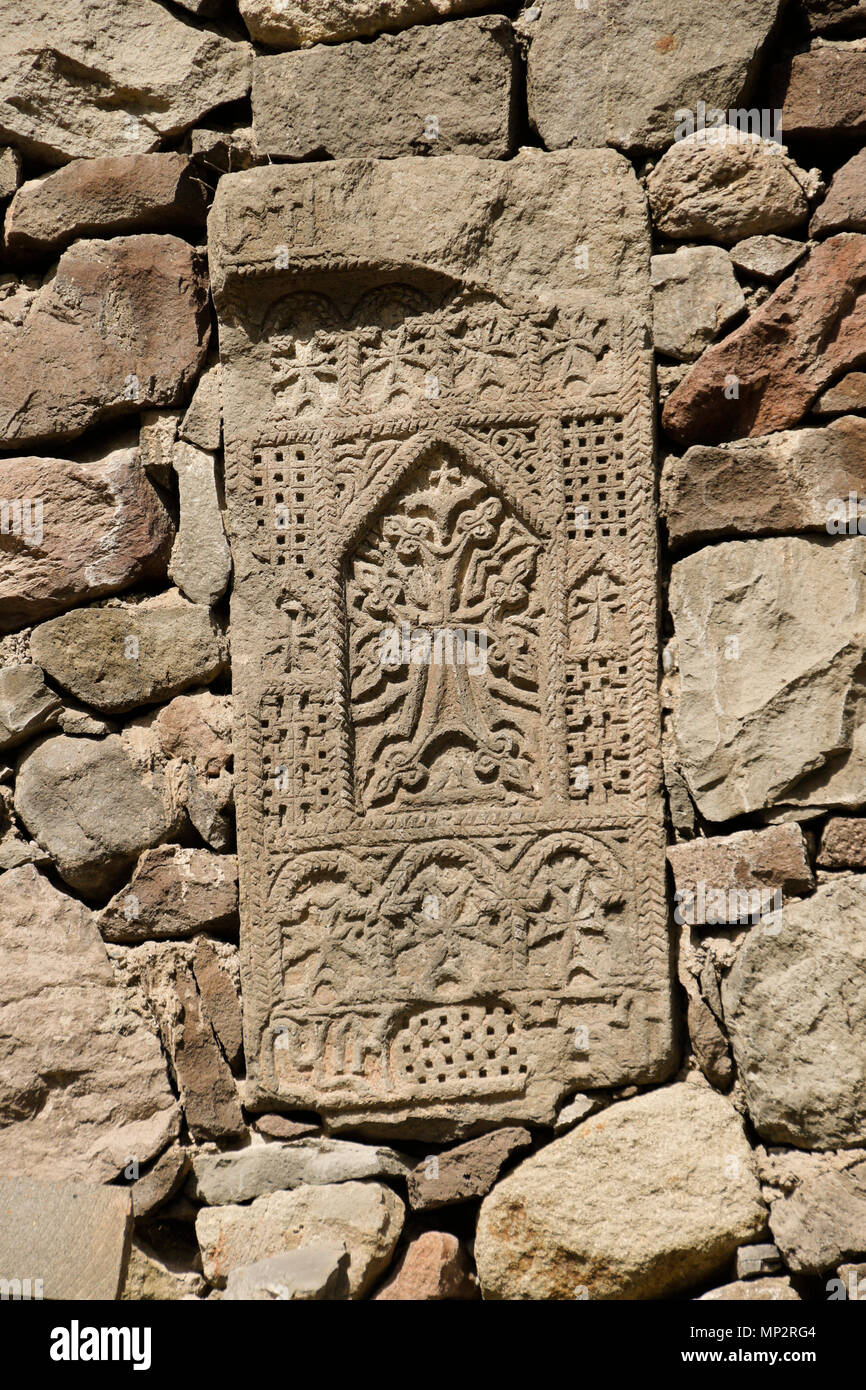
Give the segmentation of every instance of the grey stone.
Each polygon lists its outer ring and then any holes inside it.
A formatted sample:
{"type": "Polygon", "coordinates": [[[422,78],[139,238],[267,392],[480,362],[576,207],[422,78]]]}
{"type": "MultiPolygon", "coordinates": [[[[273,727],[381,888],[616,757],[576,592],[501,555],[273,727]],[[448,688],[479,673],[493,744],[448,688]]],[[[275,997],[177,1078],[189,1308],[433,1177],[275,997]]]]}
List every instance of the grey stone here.
{"type": "Polygon", "coordinates": [[[322,45],[296,52],[255,58],[253,72],[253,127],[258,148],[267,155],[298,160],[363,157],[389,158],[412,153],[474,155],[503,159],[512,152],[515,63],[511,25],[504,17],[492,16],[439,26],[420,26],[396,35],[385,35],[371,42],[334,47],[322,45]]]}
{"type": "Polygon", "coordinates": [[[558,1112],[554,1126],[554,1133],[557,1137],[567,1132],[579,1123],[599,1110],[604,1109],[609,1102],[609,1098],[603,1095],[578,1093],[567,1102],[558,1112]]]}
{"type": "Polygon", "coordinates": [[[710,108],[732,109],[746,106],[760,59],[780,9],[779,0],[707,0],[698,7],[685,0],[602,0],[580,8],[571,0],[546,0],[533,23],[517,23],[529,45],[527,78],[530,118],[547,148],[612,145],[627,151],[665,149],[675,138],[679,112],[695,108],[698,97],[710,108]]]}
{"type": "Polygon", "coordinates": [[[182,593],[193,603],[213,606],[227,590],[231,572],[231,556],[224,529],[217,489],[215,459],[212,455],[188,443],[179,442],[174,445],[173,461],[178,483],[180,502],[180,525],[170,559],[169,574],[182,593]]]}
{"type": "MultiPolygon", "coordinates": [[[[202,450],[213,453],[220,449],[222,440],[221,391],[221,371],[219,362],[215,361],[209,365],[200,378],[191,402],[182,420],[179,431],[180,438],[202,450]]],[[[177,455],[173,453],[175,464],[177,455]]]]}
{"type": "Polygon", "coordinates": [[[24,755],[19,767],[15,795],[15,812],[29,832],[51,856],[64,880],[79,892],[95,896],[117,887],[143,850],[162,842],[170,834],[172,823],[161,796],[146,781],[127,754],[118,736],[97,740],[60,735],[48,738],[24,755]]]}
{"type": "Polygon", "coordinates": [[[222,1299],[229,1301],[338,1301],[349,1298],[348,1270],[350,1255],[341,1245],[313,1244],[230,1271],[222,1299]]]}
{"type": "Polygon", "coordinates": [[[708,237],[728,244],[761,234],[785,231],[803,224],[809,215],[809,200],[821,188],[819,173],[803,171],[775,141],[729,127],[716,131],[695,134],[677,142],[666,152],[646,181],[655,229],[665,236],[680,239],[708,237]]]}
{"type": "Polygon", "coordinates": [[[176,136],[217,105],[244,98],[249,92],[251,46],[185,22],[154,0],[74,0],[49,5],[43,0],[19,0],[7,9],[0,45],[0,134],[29,156],[54,165],[73,158],[145,152],[156,149],[165,138],[176,136]]]}
{"type": "Polygon", "coordinates": [[[307,1185],[320,1185],[352,1182],[367,1178],[404,1177],[411,1171],[411,1162],[387,1148],[326,1138],[309,1138],[287,1143],[257,1144],[247,1148],[219,1154],[198,1153],[194,1155],[191,1194],[211,1206],[243,1202],[275,1192],[294,1189],[307,1185]]]}
{"type": "Polygon", "coordinates": [[[713,822],[775,805],[856,806],[866,802],[866,731],[856,713],[860,698],[860,667],[866,642],[866,539],[858,537],[781,538],[729,543],[704,549],[673,565],[670,599],[678,646],[679,686],[676,732],[680,763],[690,791],[704,817],[713,822]]]}
{"type": "Polygon", "coordinates": [[[96,710],[115,714],[169,699],[190,687],[207,685],[227,668],[226,642],[207,607],[180,602],[170,605],[90,608],[73,610],[36,628],[31,637],[32,658],[63,688],[96,710]]]}
{"type": "Polygon", "coordinates": [[[725,1267],[739,1245],[762,1235],[767,1219],[751,1152],[739,1117],[731,1105],[702,1082],[673,1084],[626,1100],[583,1122],[524,1162],[495,1187],[482,1206],[474,1249],[485,1300],[569,1300],[579,1297],[607,1300],[661,1298],[685,1289],[725,1267]]]}
{"type": "Polygon", "coordinates": [[[10,198],[16,190],[20,182],[22,166],[21,156],[17,150],[9,146],[2,146],[0,150],[0,201],[10,198]]]}
{"type": "Polygon", "coordinates": [[[155,1032],[133,1013],[112,968],[90,913],[81,903],[62,894],[31,865],[4,872],[0,897],[0,1035],[5,1039],[3,1076],[0,1085],[0,1168],[6,1176],[112,1180],[135,1158],[143,1165],[164,1148],[177,1132],[179,1115],[169,1085],[164,1058],[155,1032]]]}
{"type": "Polygon", "coordinates": [[[656,351],[682,361],[694,360],[745,307],[745,299],[734,275],[730,256],[720,247],[687,247],[673,253],[652,257],[653,312],[653,334],[656,351]]]}
{"type": "Polygon", "coordinates": [[[863,968],[863,933],[866,926],[866,880],[856,875],[841,875],[818,887],[814,896],[785,905],[772,931],[752,930],[721,989],[724,1015],[750,1117],[758,1133],[768,1141],[819,1150],[853,1147],[866,1141],[866,1066],[861,1038],[866,1021],[866,979],[863,968]]]}
{"type": "Polygon", "coordinates": [[[4,1289],[4,1298],[21,1296],[19,1285],[29,1286],[26,1296],[55,1301],[105,1301],[119,1298],[129,1253],[132,1228],[130,1195],[120,1189],[86,1182],[57,1182],[5,1175],[0,1178],[0,1282],[4,1289]]]}
{"type": "Polygon", "coordinates": [[[853,1164],[850,1170],[826,1172],[802,1181],[792,1193],[771,1202],[770,1223],[775,1241],[782,1251],[788,1265],[794,1272],[814,1275],[825,1273],[850,1257],[862,1256],[866,1248],[866,1162],[853,1164]]]}
{"type": "Polygon", "coordinates": [[[736,268],[756,277],[774,283],[783,278],[807,252],[809,244],[776,235],[756,235],[737,242],[730,250],[731,260],[736,268]]]}
{"type": "Polygon", "coordinates": [[[738,1280],[761,1276],[774,1275],[780,1272],[782,1263],[781,1254],[777,1246],[768,1243],[743,1246],[737,1251],[736,1270],[738,1280]]]}
{"type": "Polygon", "coordinates": [[[360,1299],[389,1265],[401,1233],[405,1216],[403,1204],[394,1192],[380,1183],[370,1182],[301,1187],[292,1192],[279,1192],[257,1198],[248,1206],[203,1207],[195,1222],[206,1278],[223,1287],[233,1270],[315,1244],[342,1244],[349,1253],[349,1298],[360,1299]]]}
{"type": "Polygon", "coordinates": [[[384,29],[398,29],[460,15],[486,6],[486,0],[317,0],[314,6],[306,0],[239,0],[239,9],[252,38],[262,43],[279,48],[293,48],[311,44],[339,42],[358,37],[374,35],[384,29]]]}
{"type": "Polygon", "coordinates": [[[0,750],[5,750],[27,741],[35,735],[56,724],[63,702],[46,686],[40,668],[34,665],[17,665],[0,668],[0,750]]]}

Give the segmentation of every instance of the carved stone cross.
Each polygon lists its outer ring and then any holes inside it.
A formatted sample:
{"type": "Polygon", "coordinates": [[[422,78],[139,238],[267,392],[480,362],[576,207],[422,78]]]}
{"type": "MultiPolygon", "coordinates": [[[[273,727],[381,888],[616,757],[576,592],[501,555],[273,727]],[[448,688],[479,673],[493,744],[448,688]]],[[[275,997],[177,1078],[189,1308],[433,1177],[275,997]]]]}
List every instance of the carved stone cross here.
{"type": "Polygon", "coordinates": [[[660,1079],[673,1063],[657,698],[656,547],[653,507],[651,362],[647,343],[649,242],[642,196],[628,163],[611,152],[525,152],[506,165],[455,157],[259,168],[222,179],[210,223],[211,260],[221,324],[228,503],[237,581],[232,612],[245,1017],[251,1103],[319,1110],[333,1130],[363,1124],[372,1132],[447,1138],[507,1118],[549,1123],[568,1092],[660,1079]]]}

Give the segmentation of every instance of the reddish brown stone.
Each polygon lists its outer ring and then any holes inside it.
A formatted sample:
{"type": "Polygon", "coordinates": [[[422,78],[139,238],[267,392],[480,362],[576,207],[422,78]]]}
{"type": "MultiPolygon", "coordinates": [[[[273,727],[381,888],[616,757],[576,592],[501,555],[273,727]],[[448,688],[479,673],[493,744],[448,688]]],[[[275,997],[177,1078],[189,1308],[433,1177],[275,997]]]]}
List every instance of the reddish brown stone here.
{"type": "Polygon", "coordinates": [[[276,1114],[259,1115],[255,1120],[255,1129],[266,1138],[276,1140],[291,1140],[318,1135],[320,1130],[319,1124],[294,1121],[284,1116],[276,1114]]]}
{"type": "Polygon", "coordinates": [[[149,1216],[166,1204],[179,1190],[189,1168],[189,1150],[175,1144],[163,1153],[148,1171],[132,1185],[133,1212],[136,1219],[149,1216]]]}
{"type": "Polygon", "coordinates": [[[184,1110],[190,1131],[197,1140],[233,1138],[243,1132],[244,1127],[237,1090],[227,1064],[218,1046],[214,1031],[207,1017],[191,971],[179,968],[175,977],[176,992],[182,1014],[174,1038],[173,1057],[184,1110]]]}
{"type": "Polygon", "coordinates": [[[121,450],[88,464],[43,457],[0,458],[0,499],[9,505],[11,522],[0,536],[0,633],[47,618],[81,602],[118,592],[140,581],[164,576],[175,530],[165,504],[131,450],[121,450]],[[21,523],[15,528],[14,502],[21,504],[21,523]]]}
{"type": "Polygon", "coordinates": [[[132,879],[97,916],[97,924],[104,940],[121,943],[134,943],[148,939],[185,938],[202,931],[236,932],[238,925],[237,861],[234,856],[215,855],[207,850],[173,845],[163,845],[144,852],[136,867],[132,879]]]}
{"type": "Polygon", "coordinates": [[[803,833],[798,824],[788,823],[757,831],[745,831],[732,834],[683,842],[668,848],[667,856],[673,870],[678,894],[692,895],[698,883],[703,883],[707,890],[721,890],[726,896],[739,889],[781,890],[783,897],[808,893],[814,886],[814,877],[809,861],[803,833]]]}
{"type": "Polygon", "coordinates": [[[805,6],[810,26],[814,32],[862,32],[866,27],[866,4],[861,0],[805,0],[805,6]]]}
{"type": "Polygon", "coordinates": [[[227,971],[222,968],[213,944],[204,936],[197,938],[193,969],[206,1013],[230,1066],[234,1067],[239,1061],[243,1045],[243,1032],[240,1002],[237,990],[227,971]]]}
{"type": "Polygon", "coordinates": [[[719,344],[707,350],[669,398],[663,410],[664,428],[680,444],[713,443],[790,428],[800,420],[820,393],[837,375],[866,361],[866,235],[840,234],[817,246],[797,270],[747,322],[719,344]]]}
{"type": "Polygon", "coordinates": [[[812,408],[813,413],[820,416],[829,415],[841,415],[849,412],[866,410],[866,372],[850,372],[821,395],[812,408]]]}
{"type": "Polygon", "coordinates": [[[194,176],[189,158],[175,152],[75,160],[60,169],[21,185],[8,208],[5,227],[7,247],[12,254],[39,255],[67,246],[77,238],[110,236],[138,231],[166,231],[204,225],[207,208],[203,184],[194,176]]]}
{"type": "Polygon", "coordinates": [[[826,197],[815,213],[810,224],[810,234],[814,237],[843,231],[858,232],[866,231],[866,150],[862,150],[839,169],[833,179],[826,197]]]}
{"type": "Polygon", "coordinates": [[[79,241],[61,256],[55,276],[34,294],[21,323],[0,325],[0,446],[8,450],[27,442],[72,437],[100,421],[139,412],[146,407],[176,405],[187,395],[204,361],[210,331],[206,284],[192,246],[176,237],[145,234],[106,241],[79,241]]]}
{"type": "Polygon", "coordinates": [[[437,1155],[432,1155],[416,1166],[408,1176],[407,1182],[410,1205],[416,1210],[430,1210],[484,1196],[492,1189],[505,1162],[515,1153],[531,1144],[531,1137],[527,1130],[515,1126],[493,1131],[437,1155]]]}
{"type": "Polygon", "coordinates": [[[480,1294],[467,1254],[456,1237],[448,1233],[428,1231],[410,1242],[394,1273],[374,1296],[374,1301],[452,1301],[478,1299],[480,1294]]]}
{"type": "Polygon", "coordinates": [[[850,817],[832,817],[827,821],[821,839],[817,862],[820,868],[835,869],[866,869],[866,819],[850,817]]]}
{"type": "Polygon", "coordinates": [[[866,51],[834,45],[814,48],[809,52],[797,55],[774,69],[770,76],[770,106],[783,108],[782,124],[786,140],[793,138],[846,135],[851,137],[866,128],[866,51]]]}
{"type": "Polygon", "coordinates": [[[826,532],[829,499],[847,499],[850,491],[866,495],[866,420],[845,416],[820,429],[781,431],[761,438],[741,440],[718,446],[694,446],[681,457],[667,460],[662,473],[660,507],[666,521],[671,545],[719,536],[783,534],[807,531],[826,532]]]}

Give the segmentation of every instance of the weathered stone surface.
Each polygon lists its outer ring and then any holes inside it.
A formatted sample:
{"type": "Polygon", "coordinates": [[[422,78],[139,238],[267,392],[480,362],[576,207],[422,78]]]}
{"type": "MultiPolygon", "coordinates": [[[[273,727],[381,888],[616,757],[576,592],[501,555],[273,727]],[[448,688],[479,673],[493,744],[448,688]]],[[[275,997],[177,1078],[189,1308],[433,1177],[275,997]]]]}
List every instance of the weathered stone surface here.
{"type": "Polygon", "coordinates": [[[843,231],[856,232],[866,232],[866,151],[861,151],[838,170],[833,179],[826,197],[813,216],[810,225],[810,235],[814,237],[843,231]]]}
{"type": "Polygon", "coordinates": [[[471,1271],[470,1261],[461,1243],[453,1234],[428,1230],[411,1241],[393,1273],[374,1295],[374,1301],[463,1301],[477,1299],[480,1295],[477,1283],[471,1271]]]}
{"type": "Polygon", "coordinates": [[[713,923],[736,922],[752,912],[758,900],[762,906],[778,892],[785,898],[810,892],[815,884],[803,832],[797,824],[789,823],[758,831],[745,831],[723,836],[699,839],[670,846],[666,854],[673,870],[680,912],[695,925],[701,925],[695,915],[697,887],[700,883],[708,890],[725,895],[727,910],[714,906],[713,923]]]}
{"type": "MultiPolygon", "coordinates": [[[[112,946],[109,951],[116,970],[123,979],[132,1005],[157,1028],[174,1072],[189,1131],[197,1141],[234,1139],[246,1133],[237,1088],[208,1011],[207,993],[200,988],[194,969],[196,946],[193,942],[147,942],[131,947],[112,946]]],[[[230,967],[236,951],[226,943],[213,943],[223,954],[222,963],[230,967]]]]}
{"type": "Polygon", "coordinates": [[[729,255],[721,247],[687,247],[672,253],[652,257],[653,313],[653,334],[656,350],[678,360],[694,360],[745,307],[745,298],[736,280],[729,255]]]}
{"type": "Polygon", "coordinates": [[[207,209],[204,187],[195,177],[188,157],[178,154],[168,153],[76,160],[62,168],[21,185],[6,213],[5,239],[8,250],[15,255],[42,255],[62,248],[78,238],[108,236],[141,231],[168,231],[204,225],[207,209]]]}
{"type": "Polygon", "coordinates": [[[557,1136],[565,1133],[578,1123],[605,1107],[608,1102],[608,1098],[602,1095],[591,1095],[583,1093],[579,1093],[560,1109],[555,1121],[554,1132],[557,1136]]]}
{"type": "Polygon", "coordinates": [[[866,235],[840,234],[814,247],[809,256],[760,308],[722,343],[709,348],[665,403],[663,415],[664,428],[680,444],[716,442],[788,428],[796,424],[822,390],[844,370],[860,366],[866,359],[866,300],[861,292],[866,279],[866,235]]]}
{"type": "Polygon", "coordinates": [[[833,498],[848,504],[849,493],[866,494],[866,422],[854,416],[836,420],[825,428],[787,431],[719,446],[693,446],[680,458],[668,458],[663,469],[660,490],[660,506],[672,545],[729,535],[761,535],[808,531],[827,532],[833,498]]]}
{"type": "Polygon", "coordinates": [[[683,774],[702,815],[715,822],[776,804],[807,806],[856,806],[866,802],[866,741],[860,714],[860,667],[866,642],[865,612],[866,539],[859,537],[779,538],[711,546],[673,565],[670,602],[677,638],[679,669],[679,706],[676,716],[676,738],[683,774]]]}
{"type": "Polygon", "coordinates": [[[75,609],[36,628],[31,635],[32,658],[64,689],[95,709],[114,714],[171,698],[189,687],[207,685],[227,667],[226,641],[207,608],[181,602],[169,607],[130,606],[75,609]]]}
{"type": "Polygon", "coordinates": [[[132,1243],[128,1268],[121,1298],[126,1301],[172,1301],[204,1295],[207,1291],[207,1285],[202,1275],[155,1253],[145,1242],[137,1240],[132,1243]]]}
{"type": "Polygon", "coordinates": [[[866,1163],[858,1162],[847,1171],[835,1171],[819,1174],[800,1183],[793,1193],[779,1198],[771,1203],[770,1222],[774,1237],[794,1273],[819,1274],[832,1269],[845,1259],[862,1255],[866,1248],[866,1163]]]}
{"type": "Polygon", "coordinates": [[[672,145],[649,176],[647,186],[654,224],[659,233],[677,239],[705,237],[728,243],[759,234],[784,231],[802,225],[809,215],[809,196],[820,187],[817,174],[801,170],[777,142],[729,126],[717,130],[696,132],[672,145]]]}
{"type": "Polygon", "coordinates": [[[394,1192],[378,1182],[349,1182],[326,1186],[310,1186],[257,1198],[248,1206],[226,1206],[202,1209],[195,1222],[206,1278],[222,1287],[233,1269],[317,1243],[343,1244],[349,1253],[349,1298],[356,1299],[364,1295],[387,1267],[401,1234],[405,1208],[394,1192]]]}
{"type": "Polygon", "coordinates": [[[239,9],[252,39],[279,48],[293,48],[323,42],[337,42],[378,33],[384,29],[397,29],[464,14],[486,6],[486,0],[319,0],[312,6],[305,0],[239,0],[239,9]]]}
{"type": "Polygon", "coordinates": [[[78,3],[47,4],[45,0],[18,0],[6,10],[0,48],[0,134],[34,158],[57,165],[78,157],[142,153],[156,148],[163,138],[178,135],[216,105],[246,97],[249,90],[251,46],[186,23],[153,0],[89,0],[85,7],[78,3]]]}
{"type": "MultiPolygon", "coordinates": [[[[58,891],[30,864],[3,874],[0,898],[0,1035],[3,1039],[3,1078],[0,1084],[0,1166],[5,1176],[75,1178],[110,1181],[124,1169],[132,1154],[143,1164],[166,1145],[177,1129],[177,1109],[169,1087],[164,1060],[156,1035],[130,1012],[88,909],[58,891]]],[[[43,1274],[39,1268],[21,1273],[43,1274]]]]}
{"type": "Polygon", "coordinates": [[[0,1179],[0,1281],[11,1280],[14,1298],[15,1281],[31,1281],[26,1296],[55,1301],[115,1300],[120,1294],[130,1247],[132,1225],[130,1196],[120,1189],[87,1182],[57,1182],[10,1176],[6,1171],[0,1179]],[[40,1292],[34,1288],[39,1280],[40,1292]]]}
{"type": "Polygon", "coordinates": [[[866,22],[866,4],[861,0],[805,0],[805,9],[811,28],[816,32],[825,32],[835,30],[862,29],[866,22]]]}
{"type": "Polygon", "coordinates": [[[214,453],[221,447],[222,435],[221,392],[221,370],[218,360],[209,365],[200,378],[189,407],[183,417],[179,431],[180,438],[202,450],[214,453]]]}
{"type": "Polygon", "coordinates": [[[60,699],[46,685],[39,667],[32,665],[16,665],[0,668],[0,750],[6,750],[22,743],[57,723],[59,712],[62,707],[60,699]]]}
{"type": "Polygon", "coordinates": [[[226,851],[233,838],[233,776],[230,768],[233,752],[231,742],[231,698],[200,691],[196,694],[178,696],[167,706],[139,717],[126,725],[122,732],[123,741],[139,766],[159,783],[172,822],[185,818],[211,848],[219,852],[226,851]]]}
{"type": "Polygon", "coordinates": [[[761,1234],[767,1219],[751,1153],[740,1119],[729,1103],[702,1084],[678,1083],[621,1102],[580,1125],[527,1160],[494,1189],[482,1206],[474,1250],[485,1300],[567,1300],[581,1295],[604,1300],[660,1298],[677,1292],[723,1268],[739,1245],[761,1234]]]}
{"type": "Polygon", "coordinates": [[[257,1131],[269,1140],[293,1140],[317,1135],[320,1131],[320,1126],[316,1123],[293,1120],[285,1116],[277,1114],[269,1114],[256,1117],[254,1124],[257,1131]]]}
{"type": "Polygon", "coordinates": [[[208,127],[198,126],[188,133],[185,144],[197,165],[211,177],[215,170],[218,175],[247,169],[267,162],[266,158],[258,151],[251,126],[228,125],[208,127]]]}
{"type": "Polygon", "coordinates": [[[416,1210],[430,1210],[487,1195],[496,1182],[502,1167],[515,1154],[532,1144],[531,1136],[526,1129],[511,1127],[491,1132],[452,1149],[426,1159],[415,1167],[408,1178],[408,1194],[411,1207],[416,1210]]]}
{"type": "Polygon", "coordinates": [[[20,182],[22,163],[20,155],[13,147],[5,146],[0,148],[0,200],[6,200],[14,194],[20,182]]]}
{"type": "Polygon", "coordinates": [[[10,503],[11,524],[0,536],[0,633],[40,620],[82,601],[118,592],[132,584],[164,575],[174,533],[172,520],[161,497],[153,487],[133,451],[122,449],[107,453],[101,461],[81,463],[46,457],[0,458],[0,497],[10,503]],[[20,503],[18,535],[16,531],[14,502],[20,503]]]}
{"type": "Polygon", "coordinates": [[[780,1277],[740,1281],[721,1286],[701,1296],[698,1301],[800,1301],[800,1297],[793,1288],[789,1279],[780,1277]]]}
{"type": "Polygon", "coordinates": [[[149,939],[182,938],[206,931],[235,933],[238,925],[237,861],[234,856],[216,855],[206,850],[167,845],[144,851],[130,881],[95,918],[103,939],[121,943],[134,943],[149,939]]]}
{"type": "Polygon", "coordinates": [[[224,529],[217,488],[215,459],[212,455],[182,440],[174,446],[173,461],[178,481],[180,501],[180,525],[171,556],[169,571],[171,578],[186,597],[195,604],[214,605],[227,590],[231,572],[231,556],[224,529]]]}
{"type": "Polygon", "coordinates": [[[866,970],[864,966],[864,926],[866,922],[866,880],[849,874],[819,887],[813,896],[784,906],[776,932],[751,932],[722,988],[724,1014],[751,1118],[759,1134],[772,1142],[819,1149],[851,1147],[866,1141],[866,1071],[862,1043],[866,1014],[866,970]]]}
{"type": "Polygon", "coordinates": [[[552,1122],[559,1099],[577,1089],[659,1079],[672,1063],[660,830],[649,357],[646,344],[649,248],[645,203],[629,165],[612,152],[522,153],[509,162],[462,158],[347,161],[253,170],[221,179],[208,229],[221,330],[229,519],[236,567],[232,630],[238,754],[249,771],[238,805],[249,1102],[321,1112],[327,1127],[448,1140],[500,1121],[552,1122]],[[404,624],[431,642],[466,634],[467,613],[477,613],[499,657],[472,675],[457,653],[381,677],[380,643],[404,624]],[[563,421],[563,454],[541,446],[544,420],[563,421]],[[634,814],[634,834],[611,830],[611,811],[634,814]],[[567,642],[553,637],[562,601],[567,642]],[[621,691],[634,681],[631,713],[621,691]],[[564,587],[546,577],[555,561],[564,587]]]}
{"type": "MultiPolygon", "coordinates": [[[[142,412],[139,423],[139,456],[148,476],[164,488],[170,488],[173,478],[173,452],[179,426],[185,415],[184,410],[154,410],[142,412]]],[[[202,381],[201,377],[196,388],[196,393],[202,381]]]]}
{"type": "Polygon", "coordinates": [[[82,240],[63,253],[53,277],[33,296],[22,325],[0,325],[0,446],[7,449],[40,440],[72,438],[96,423],[153,406],[173,405],[185,395],[204,361],[209,334],[206,282],[192,247],[177,237],[144,234],[107,241],[82,240]]]}
{"type": "Polygon", "coordinates": [[[822,833],[817,861],[819,867],[827,869],[866,869],[866,820],[857,818],[831,817],[827,822],[822,833]]]}
{"type": "Polygon", "coordinates": [[[390,1149],[327,1138],[315,1138],[286,1143],[257,1144],[247,1148],[219,1154],[197,1153],[193,1159],[192,1194],[210,1206],[244,1202],[272,1193],[306,1186],[352,1182],[369,1178],[404,1177],[411,1169],[411,1163],[390,1149]]]}
{"type": "Polygon", "coordinates": [[[243,1025],[235,951],[230,956],[224,947],[220,949],[208,938],[200,935],[196,940],[193,967],[196,982],[206,1013],[229,1066],[234,1069],[240,1062],[243,1048],[243,1025]]]}
{"type": "Polygon", "coordinates": [[[762,1276],[775,1275],[781,1270],[782,1260],[778,1247],[770,1243],[761,1243],[742,1247],[737,1252],[736,1270],[738,1280],[762,1276]]]}
{"type": "Polygon", "coordinates": [[[189,1150],[174,1144],[159,1157],[149,1171],[132,1184],[131,1189],[134,1216],[138,1220],[152,1215],[173,1198],[180,1189],[189,1169],[189,1150]]]}
{"type": "Polygon", "coordinates": [[[866,410],[866,372],[849,372],[839,381],[825,391],[812,406],[812,412],[817,416],[845,414],[849,411],[859,411],[866,410]]]}
{"type": "Polygon", "coordinates": [[[266,155],[300,160],[363,157],[389,158],[416,153],[431,155],[453,154],[505,158],[512,152],[515,60],[511,23],[503,17],[494,16],[443,25],[421,26],[396,35],[384,35],[372,42],[333,47],[324,44],[297,52],[255,58],[253,72],[253,125],[257,147],[266,155]]]}
{"type": "Polygon", "coordinates": [[[616,4],[576,6],[573,0],[545,0],[537,17],[530,18],[539,7],[531,4],[524,12],[518,28],[530,42],[528,58],[528,91],[530,118],[548,150],[570,145],[588,147],[609,144],[628,151],[666,148],[675,138],[678,111],[695,108],[698,94],[708,107],[726,110],[745,106],[760,57],[779,10],[779,0],[709,0],[698,8],[684,0],[622,0],[616,4]]]}
{"type": "Polygon", "coordinates": [[[774,68],[768,76],[770,101],[773,106],[782,108],[785,138],[837,138],[841,129],[849,138],[866,129],[866,50],[845,44],[823,43],[815,46],[808,52],[799,54],[774,68]]]}
{"type": "Polygon", "coordinates": [[[735,267],[749,274],[771,282],[778,282],[807,252],[809,247],[806,243],[775,235],[758,235],[748,237],[731,247],[730,256],[735,267]]]}
{"type": "Polygon", "coordinates": [[[47,738],[22,757],[15,790],[15,812],[32,835],[51,856],[61,876],[78,892],[96,896],[117,886],[143,850],[165,840],[173,827],[162,799],[132,763],[117,735],[99,740],[61,735],[47,738]]]}
{"type": "Polygon", "coordinates": [[[349,1298],[348,1268],[350,1256],[343,1245],[313,1244],[233,1270],[229,1273],[223,1299],[229,1301],[337,1301],[349,1298]]]}

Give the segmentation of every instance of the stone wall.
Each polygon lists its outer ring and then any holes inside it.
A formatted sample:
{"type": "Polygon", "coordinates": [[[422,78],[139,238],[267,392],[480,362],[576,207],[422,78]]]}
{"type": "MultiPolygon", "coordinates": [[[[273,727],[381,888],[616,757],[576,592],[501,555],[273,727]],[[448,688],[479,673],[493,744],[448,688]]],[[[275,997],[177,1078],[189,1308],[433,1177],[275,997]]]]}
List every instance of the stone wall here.
{"type": "MultiPolygon", "coordinates": [[[[0,1280],[40,1281],[44,1297],[151,1299],[824,1299],[866,1274],[866,822],[865,707],[866,467],[866,7],[843,0],[542,0],[529,6],[473,0],[94,0],[88,5],[14,0],[0,38],[0,1015],[0,1280]],[[533,1079],[516,1102],[503,1082],[439,1104],[340,1104],[340,1086],[316,1067],[334,1036],[261,1004],[258,981],[275,969],[278,993],[316,957],[315,998],[324,1008],[369,965],[372,914],[328,849],[350,821],[321,812],[313,873],[290,875],[310,848],[289,830],[278,846],[292,889],[255,906],[283,802],[251,801],[255,751],[275,660],[291,697],[296,673],[331,638],[277,563],[306,562],[305,530],[322,531],[307,590],[326,585],[328,538],[346,521],[367,538],[347,574],[347,604],[366,614],[388,532],[363,490],[378,468],[398,496],[403,435],[389,413],[412,330],[420,410],[440,469],[415,449],[415,497],[400,494],[405,545],[451,488],[478,536],[494,514],[479,493],[466,500],[458,430],[472,424],[484,466],[517,501],[488,572],[501,602],[512,712],[523,690],[507,774],[482,759],[456,796],[457,753],[408,838],[431,839],[438,804],[467,803],[482,833],[502,836],[500,895],[452,849],[410,880],[437,899],[432,932],[395,888],[376,910],[399,925],[408,970],[450,992],[455,939],[492,997],[490,1031],[532,1021],[514,1056],[533,1079]],[[634,665],[628,694],[587,683],[582,704],[547,708],[569,749],[587,720],[602,729],[587,792],[582,761],[565,770],[569,822],[519,742],[549,720],[515,651],[547,668],[543,624],[568,586],[567,639],[612,662],[625,641],[634,665]],[[347,493],[275,501],[284,552],[258,584],[254,497],[240,483],[262,346],[278,428],[298,425],[341,462],[347,493]],[[587,412],[595,394],[624,413],[621,486],[634,503],[618,544],[597,443],[591,506],[542,501],[526,420],[539,408],[587,412]],[[557,830],[558,873],[503,890],[528,843],[517,834],[524,792],[557,830]],[[336,430],[344,371],[358,421],[366,351],[377,350],[376,457],[336,430]],[[532,998],[499,985],[504,920],[547,972],[532,998]],[[261,1044],[276,1020],[318,1081],[263,1080],[261,1044]],[[453,334],[476,366],[448,368],[455,418],[419,345],[453,334]],[[293,956],[281,942],[304,887],[319,927],[345,954],[333,969],[295,920],[293,956]],[[566,568],[528,599],[547,524],[562,531],[566,568]],[[631,758],[644,777],[645,802],[620,799],[605,770],[631,758]],[[575,1035],[576,1058],[545,1049],[553,1015],[575,1035]],[[662,816],[668,844],[668,911],[655,903],[662,816]],[[497,465],[487,406],[514,420],[497,465]],[[600,825],[630,871],[612,889],[600,825]],[[657,498],[649,474],[650,406],[656,419],[657,498]],[[632,345],[616,357],[615,300],[632,345]],[[662,602],[654,617],[656,501],[662,602]],[[383,365],[385,332],[397,333],[402,355],[383,365]],[[567,559],[592,540],[595,567],[567,559]]],[[[354,751],[376,796],[387,758],[355,725],[354,751]]],[[[392,872],[358,832],[370,885],[392,872]]],[[[366,1085],[376,1060],[364,1042],[352,1066],[366,1085]]],[[[531,436],[544,472],[554,434],[531,436]]],[[[295,712],[282,737],[311,736],[295,712]]]]}

